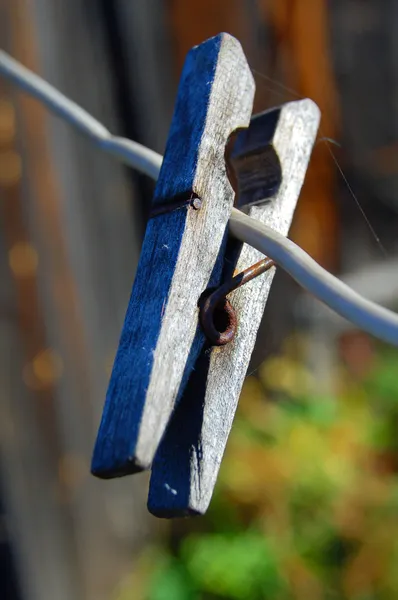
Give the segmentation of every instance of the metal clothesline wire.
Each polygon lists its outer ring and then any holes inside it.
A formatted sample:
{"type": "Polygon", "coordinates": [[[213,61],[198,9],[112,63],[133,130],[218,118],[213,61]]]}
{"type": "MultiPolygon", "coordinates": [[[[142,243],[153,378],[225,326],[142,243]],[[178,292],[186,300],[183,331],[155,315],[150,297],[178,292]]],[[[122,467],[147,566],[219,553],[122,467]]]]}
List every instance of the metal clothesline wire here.
{"type": "Polygon", "coordinates": [[[136,169],[152,178],[157,179],[162,161],[162,157],[157,153],[142,145],[126,138],[114,136],[98,121],[86,111],[40,77],[19,63],[4,51],[0,49],[0,73],[15,84],[21,89],[39,100],[53,112],[73,126],[82,133],[86,135],[103,150],[109,153],[122,162],[136,169]]]}
{"type": "MultiPolygon", "coordinates": [[[[231,233],[240,240],[251,245],[274,260],[276,264],[286,271],[304,288],[326,304],[333,310],[363,330],[386,342],[398,347],[398,318],[397,314],[366,299],[321,267],[303,250],[287,238],[233,208],[229,223],[231,233]]],[[[102,149],[124,163],[157,180],[162,162],[162,156],[142,145],[127,139],[114,136],[98,121],[83,109],[34,73],[24,67],[5,52],[0,49],[0,73],[24,91],[38,99],[52,111],[86,135],[102,149]]]]}

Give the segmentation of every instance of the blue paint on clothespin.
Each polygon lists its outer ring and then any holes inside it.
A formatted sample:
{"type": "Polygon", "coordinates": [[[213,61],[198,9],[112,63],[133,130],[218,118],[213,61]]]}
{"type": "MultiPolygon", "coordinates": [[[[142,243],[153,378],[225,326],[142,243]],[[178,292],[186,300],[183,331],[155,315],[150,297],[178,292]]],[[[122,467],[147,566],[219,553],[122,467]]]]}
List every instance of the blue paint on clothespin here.
{"type": "Polygon", "coordinates": [[[153,204],[156,205],[174,198],[189,198],[194,191],[200,145],[206,123],[209,101],[215,76],[221,44],[221,36],[217,36],[192,49],[187,55],[182,74],[173,118],[169,134],[165,153],[154,196],[153,204]]]}
{"type": "Polygon", "coordinates": [[[226,228],[234,196],[226,174],[224,155],[226,143],[233,130],[248,125],[252,109],[254,82],[239,42],[227,34],[221,34],[190,50],[185,63],[164,159],[154,197],[153,216],[148,223],[136,276],[111,377],[92,462],[92,472],[99,477],[115,477],[149,468],[173,410],[205,341],[204,335],[198,325],[198,300],[208,285],[215,285],[220,281],[226,237],[226,228]]]}

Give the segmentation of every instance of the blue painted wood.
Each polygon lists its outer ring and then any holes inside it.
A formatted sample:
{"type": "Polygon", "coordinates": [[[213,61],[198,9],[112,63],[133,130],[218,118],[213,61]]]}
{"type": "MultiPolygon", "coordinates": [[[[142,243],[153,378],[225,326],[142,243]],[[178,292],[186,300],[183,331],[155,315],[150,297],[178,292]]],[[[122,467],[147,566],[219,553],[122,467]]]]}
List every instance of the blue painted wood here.
{"type": "Polygon", "coordinates": [[[206,120],[209,101],[218,61],[222,37],[219,35],[192,49],[187,55],[182,74],[174,113],[161,169],[155,191],[153,203],[158,204],[174,198],[189,197],[194,192],[199,150],[201,141],[206,124],[206,120]]]}
{"type": "Polygon", "coordinates": [[[154,206],[197,196],[203,201],[200,211],[188,204],[177,210],[154,217],[148,223],[136,276],[111,377],[92,461],[92,473],[103,478],[126,475],[149,467],[173,410],[205,341],[198,324],[198,300],[203,291],[220,280],[227,224],[233,202],[233,192],[226,175],[224,155],[227,140],[232,131],[249,124],[254,92],[254,82],[239,42],[227,34],[221,34],[190,50],[185,63],[165,155],[154,198],[154,206]]]}

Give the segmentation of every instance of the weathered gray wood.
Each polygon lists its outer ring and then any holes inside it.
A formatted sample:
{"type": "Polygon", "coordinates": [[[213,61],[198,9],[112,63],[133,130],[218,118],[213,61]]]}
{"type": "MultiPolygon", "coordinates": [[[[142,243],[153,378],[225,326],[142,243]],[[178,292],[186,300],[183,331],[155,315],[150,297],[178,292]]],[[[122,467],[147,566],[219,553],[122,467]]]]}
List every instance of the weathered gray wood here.
{"type": "MultiPolygon", "coordinates": [[[[150,511],[157,516],[170,517],[205,513],[209,505],[239,397],[274,274],[274,269],[230,294],[230,300],[238,315],[238,329],[234,341],[223,347],[218,347],[202,353],[182,399],[177,407],[153,465],[148,506],[150,511]]],[[[250,216],[269,225],[282,234],[287,235],[304,178],[318,127],[320,114],[317,106],[309,99],[286,104],[276,111],[270,111],[261,117],[265,126],[264,135],[269,138],[267,147],[262,146],[263,162],[278,165],[277,154],[282,174],[282,182],[276,195],[260,206],[246,207],[250,216]]],[[[261,165],[261,157],[253,151],[253,138],[249,129],[241,134],[234,162],[241,174],[249,160],[261,165]],[[245,159],[245,144],[247,155],[245,159]]],[[[234,273],[239,272],[262,258],[262,254],[244,243],[238,252],[234,273]]],[[[249,183],[246,176],[240,178],[241,192],[245,195],[250,187],[252,196],[257,202],[256,189],[272,189],[265,184],[264,165],[257,172],[257,182],[251,177],[249,183]]],[[[261,139],[256,145],[261,150],[261,139]]],[[[276,181],[270,172],[270,181],[276,181]]]]}
{"type": "Polygon", "coordinates": [[[92,472],[99,477],[115,477],[142,470],[150,466],[177,399],[181,393],[206,338],[198,326],[198,299],[208,285],[217,285],[221,276],[222,261],[218,258],[224,254],[227,224],[233,202],[234,194],[226,174],[224,155],[228,138],[235,129],[249,125],[254,91],[254,82],[239,42],[227,34],[220,34],[188,52],[180,83],[179,92],[162,168],[155,192],[154,206],[168,208],[177,200],[188,201],[177,210],[153,217],[148,224],[136,277],[113,370],[92,463],[92,472]],[[203,202],[198,211],[188,202],[197,196],[203,202]]]}

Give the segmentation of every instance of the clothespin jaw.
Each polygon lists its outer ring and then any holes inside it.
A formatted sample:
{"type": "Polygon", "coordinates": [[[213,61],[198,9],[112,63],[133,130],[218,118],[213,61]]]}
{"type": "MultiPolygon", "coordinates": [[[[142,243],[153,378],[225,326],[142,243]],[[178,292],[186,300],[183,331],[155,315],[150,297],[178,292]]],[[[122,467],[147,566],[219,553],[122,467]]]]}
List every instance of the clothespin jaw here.
{"type": "MultiPolygon", "coordinates": [[[[240,394],[274,275],[273,269],[230,294],[229,299],[237,315],[238,327],[234,339],[227,345],[204,350],[199,357],[182,398],[175,410],[152,467],[148,505],[150,512],[159,517],[176,517],[205,514],[210,502],[240,394]]],[[[267,224],[282,234],[287,235],[304,178],[319,124],[320,114],[318,107],[309,99],[289,103],[252,118],[250,127],[239,134],[231,157],[239,187],[240,200],[245,204],[241,208],[253,218],[267,224]]],[[[262,259],[260,252],[247,245],[232,242],[226,251],[224,280],[262,259]]]]}
{"type": "Polygon", "coordinates": [[[187,55],[179,87],[177,100],[164,158],[154,197],[152,217],[148,223],[136,276],[111,377],[92,462],[92,472],[99,477],[107,478],[125,475],[149,468],[177,401],[181,395],[206,339],[198,323],[198,302],[203,291],[210,286],[216,286],[220,281],[226,242],[226,229],[234,198],[234,193],[227,177],[224,155],[228,139],[233,131],[249,125],[254,93],[254,81],[239,42],[231,36],[223,33],[192,49],[187,55]]]}

